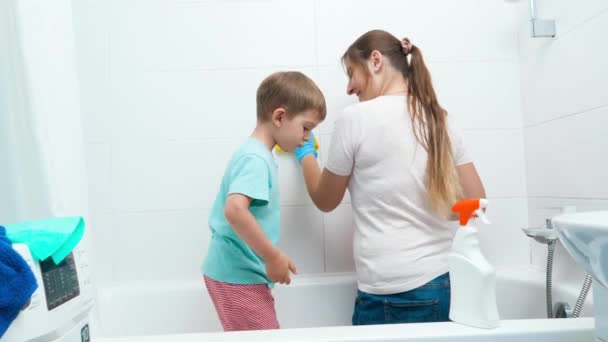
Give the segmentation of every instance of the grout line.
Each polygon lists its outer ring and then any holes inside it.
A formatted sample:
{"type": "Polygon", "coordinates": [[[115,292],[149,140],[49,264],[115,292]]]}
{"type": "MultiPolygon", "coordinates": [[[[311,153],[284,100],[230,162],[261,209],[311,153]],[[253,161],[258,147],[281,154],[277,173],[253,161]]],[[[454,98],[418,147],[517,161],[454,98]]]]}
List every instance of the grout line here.
{"type": "Polygon", "coordinates": [[[486,127],[482,127],[478,128],[462,128],[463,133],[464,132],[477,132],[482,131],[486,132],[499,131],[511,131],[516,132],[521,131],[525,128],[524,127],[520,127],[502,128],[494,127],[496,128],[486,127]]]}
{"type": "MultiPolygon", "coordinates": [[[[179,68],[172,67],[156,68],[150,68],[144,69],[144,71],[151,72],[167,73],[192,72],[228,72],[251,71],[257,71],[273,69],[304,69],[308,68],[315,69],[331,69],[341,67],[340,63],[330,64],[321,64],[318,44],[318,40],[315,40],[315,64],[309,65],[304,64],[300,65],[264,65],[254,66],[232,67],[200,67],[194,66],[179,68]]],[[[490,59],[484,60],[435,60],[429,59],[426,63],[448,64],[452,63],[459,64],[491,63],[512,64],[519,64],[519,60],[490,59]]]]}
{"type": "Polygon", "coordinates": [[[565,200],[563,199],[572,200],[579,200],[598,201],[608,201],[608,198],[600,198],[584,197],[556,196],[528,196],[528,198],[535,199],[552,199],[565,200]]]}
{"type": "Polygon", "coordinates": [[[524,126],[524,128],[531,128],[539,126],[556,121],[569,118],[572,117],[578,116],[599,110],[600,110],[608,108],[608,104],[604,105],[602,105],[585,109],[581,111],[576,112],[562,115],[551,119],[542,121],[524,126]]]}
{"type": "MultiPolygon", "coordinates": [[[[131,209],[109,208],[93,208],[90,210],[97,211],[105,211],[107,212],[112,211],[119,215],[140,214],[144,214],[148,213],[150,214],[173,213],[181,213],[197,211],[201,211],[212,210],[211,206],[207,207],[190,207],[171,209],[131,209]]],[[[317,208],[312,204],[280,204],[281,208],[317,208]]]]}
{"type": "Polygon", "coordinates": [[[319,37],[319,27],[318,23],[319,5],[320,5],[319,0],[314,0],[313,5],[313,13],[314,37],[315,59],[315,69],[318,74],[319,71],[320,64],[319,37]]]}
{"type": "Polygon", "coordinates": [[[568,30],[561,33],[558,30],[556,36],[554,40],[556,41],[560,40],[576,31],[605,14],[608,13],[608,8],[604,8],[587,18],[574,25],[568,30]]]}
{"type": "MultiPolygon", "coordinates": [[[[173,214],[195,212],[201,212],[207,210],[211,210],[211,208],[199,207],[192,207],[190,208],[168,209],[152,209],[130,210],[125,210],[118,208],[112,210],[115,215],[125,216],[126,215],[131,215],[154,214],[173,214]]],[[[101,210],[109,210],[107,209],[98,209],[101,210]]]]}
{"type": "Polygon", "coordinates": [[[200,73],[209,72],[232,72],[255,71],[261,71],[283,69],[314,69],[319,66],[312,64],[310,65],[266,65],[254,66],[232,67],[195,67],[173,68],[149,68],[142,70],[146,72],[169,73],[202,72],[200,73]]]}
{"type": "Polygon", "coordinates": [[[322,213],[322,220],[323,236],[323,240],[322,238],[323,244],[323,254],[324,268],[324,272],[327,272],[327,246],[326,221],[325,219],[327,215],[327,213],[322,213]]]}
{"type": "MultiPolygon", "coordinates": [[[[91,208],[91,211],[107,213],[112,213],[118,215],[130,215],[153,214],[169,214],[206,211],[207,210],[211,210],[211,207],[187,207],[189,208],[167,209],[160,209],[122,210],[118,208],[91,208]]],[[[531,197],[519,196],[515,196],[493,197],[489,196],[488,200],[525,200],[531,197]]],[[[280,204],[281,208],[317,208],[312,204],[280,204]]],[[[351,203],[342,202],[339,206],[352,206],[351,203]]],[[[325,227],[325,215],[328,213],[321,212],[323,215],[323,224],[325,227]]]]}

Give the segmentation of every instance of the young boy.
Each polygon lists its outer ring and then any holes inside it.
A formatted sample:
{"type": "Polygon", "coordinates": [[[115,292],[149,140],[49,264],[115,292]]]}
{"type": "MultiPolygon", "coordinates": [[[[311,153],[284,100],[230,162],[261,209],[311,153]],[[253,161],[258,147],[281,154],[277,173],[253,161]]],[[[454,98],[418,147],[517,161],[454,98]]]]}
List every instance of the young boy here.
{"type": "Polygon", "coordinates": [[[326,107],[324,96],[311,79],[299,72],[277,72],[264,79],[257,91],[257,124],[250,137],[234,154],[229,162],[223,177],[220,189],[210,214],[209,223],[212,235],[207,256],[202,267],[205,283],[225,331],[268,329],[278,329],[279,325],[270,288],[276,282],[290,284],[290,271],[295,274],[296,268],[292,261],[276,247],[279,239],[280,219],[280,200],[276,165],[271,150],[278,144],[284,151],[293,151],[310,139],[312,129],[326,117],[326,107]]]}

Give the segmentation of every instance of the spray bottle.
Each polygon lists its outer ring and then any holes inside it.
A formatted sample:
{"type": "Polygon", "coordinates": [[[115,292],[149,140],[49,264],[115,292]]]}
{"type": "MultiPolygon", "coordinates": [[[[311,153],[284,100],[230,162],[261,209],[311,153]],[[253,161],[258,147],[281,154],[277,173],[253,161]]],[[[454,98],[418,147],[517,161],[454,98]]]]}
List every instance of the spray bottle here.
{"type": "Polygon", "coordinates": [[[487,199],[466,199],[458,202],[452,207],[452,211],[459,214],[460,226],[454,238],[451,252],[448,256],[448,262],[451,285],[451,298],[449,318],[454,322],[470,326],[489,329],[498,327],[500,323],[496,302],[495,279],[495,270],[483,255],[480,248],[477,228],[469,223],[469,218],[477,216],[486,224],[490,224],[483,211],[488,205],[487,199]]]}

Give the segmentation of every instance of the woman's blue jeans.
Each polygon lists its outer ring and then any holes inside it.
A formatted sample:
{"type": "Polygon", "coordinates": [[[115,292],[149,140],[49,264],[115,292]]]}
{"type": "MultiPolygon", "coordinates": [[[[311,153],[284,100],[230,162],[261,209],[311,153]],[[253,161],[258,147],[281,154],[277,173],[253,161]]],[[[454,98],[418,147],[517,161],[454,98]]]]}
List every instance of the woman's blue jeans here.
{"type": "Polygon", "coordinates": [[[449,274],[446,273],[415,289],[401,293],[386,295],[376,295],[358,291],[356,299],[352,321],[352,325],[390,324],[397,323],[411,323],[432,322],[449,321],[450,295],[450,281],[449,274]]]}

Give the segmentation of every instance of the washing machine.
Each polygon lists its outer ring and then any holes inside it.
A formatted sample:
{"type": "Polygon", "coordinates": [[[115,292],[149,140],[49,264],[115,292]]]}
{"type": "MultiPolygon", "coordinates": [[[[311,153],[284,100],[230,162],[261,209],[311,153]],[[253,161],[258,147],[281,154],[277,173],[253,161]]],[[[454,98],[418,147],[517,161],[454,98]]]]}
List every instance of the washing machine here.
{"type": "Polygon", "coordinates": [[[32,296],[29,306],[22,311],[9,327],[5,334],[0,338],[0,342],[87,342],[91,340],[90,322],[91,312],[94,305],[94,291],[88,261],[87,252],[80,244],[57,266],[50,258],[44,261],[34,262],[28,247],[23,244],[14,244],[13,248],[23,257],[32,270],[39,286],[32,296]]]}

